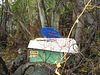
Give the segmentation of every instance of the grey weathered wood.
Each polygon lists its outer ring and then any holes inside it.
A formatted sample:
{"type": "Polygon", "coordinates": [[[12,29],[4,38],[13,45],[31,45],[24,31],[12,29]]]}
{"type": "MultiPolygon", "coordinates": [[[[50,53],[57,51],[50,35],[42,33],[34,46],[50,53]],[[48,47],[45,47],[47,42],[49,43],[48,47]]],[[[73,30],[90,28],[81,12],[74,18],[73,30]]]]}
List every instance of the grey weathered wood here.
{"type": "Polygon", "coordinates": [[[46,13],[44,4],[43,0],[37,0],[38,3],[39,13],[42,26],[42,27],[46,27],[48,24],[46,13]]]}

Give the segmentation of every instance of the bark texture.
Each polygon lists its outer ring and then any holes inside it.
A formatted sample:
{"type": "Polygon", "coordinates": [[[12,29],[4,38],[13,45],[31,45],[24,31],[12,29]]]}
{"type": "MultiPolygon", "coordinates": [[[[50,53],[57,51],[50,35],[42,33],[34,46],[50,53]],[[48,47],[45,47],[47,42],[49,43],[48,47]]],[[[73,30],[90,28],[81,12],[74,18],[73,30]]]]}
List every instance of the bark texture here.
{"type": "Polygon", "coordinates": [[[52,11],[51,15],[52,13],[51,17],[52,15],[51,20],[51,25],[54,29],[59,30],[59,26],[60,14],[59,4],[57,4],[55,0],[53,0],[52,5],[52,11]],[[58,5],[58,6],[57,7],[57,5],[58,5]]]}
{"type": "Polygon", "coordinates": [[[43,27],[49,26],[48,25],[47,17],[44,4],[43,0],[37,0],[38,3],[39,13],[42,26],[43,27]]]}

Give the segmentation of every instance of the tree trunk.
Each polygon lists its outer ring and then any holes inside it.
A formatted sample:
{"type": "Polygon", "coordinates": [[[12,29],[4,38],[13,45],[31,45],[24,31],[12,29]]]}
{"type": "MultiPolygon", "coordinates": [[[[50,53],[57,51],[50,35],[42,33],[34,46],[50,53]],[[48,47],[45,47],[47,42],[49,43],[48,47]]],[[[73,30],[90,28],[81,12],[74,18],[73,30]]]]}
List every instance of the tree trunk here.
{"type": "MultiPolygon", "coordinates": [[[[77,16],[75,12],[75,9],[73,7],[73,21],[74,23],[77,17],[75,16],[77,16]]],[[[76,28],[75,27],[77,26],[75,26],[72,32],[71,37],[74,38],[75,38],[76,28]]]]}
{"type": "Polygon", "coordinates": [[[59,25],[60,15],[59,4],[57,4],[55,0],[53,0],[52,5],[52,11],[51,15],[52,13],[51,17],[52,15],[51,20],[51,25],[54,29],[59,30],[59,25]],[[58,5],[58,6],[57,7],[57,5],[58,5]]]}
{"type": "MultiPolygon", "coordinates": [[[[98,23],[100,26],[100,8],[98,8],[98,23]]],[[[98,0],[97,1],[97,2],[100,7],[100,1],[98,0]]]]}
{"type": "Polygon", "coordinates": [[[35,35],[35,29],[34,31],[35,28],[33,19],[33,15],[31,14],[33,14],[31,9],[30,6],[29,0],[27,0],[28,6],[28,13],[30,22],[30,26],[31,34],[32,35],[31,39],[34,39],[35,35]]]}
{"type": "MultiPolygon", "coordinates": [[[[0,24],[0,28],[2,26],[3,18],[3,7],[2,5],[1,15],[0,24]]],[[[2,32],[0,30],[0,41],[2,41],[2,38],[1,40],[2,36],[2,32]]],[[[1,43],[0,42],[0,44],[1,44],[1,43]]]]}
{"type": "MultiPolygon", "coordinates": [[[[82,35],[84,27],[84,19],[83,15],[82,15],[79,20],[77,24],[76,32],[75,37],[75,38],[78,44],[80,44],[82,39],[82,35]]],[[[81,13],[77,12],[77,16],[81,15],[79,14],[81,13]]]]}
{"type": "MultiPolygon", "coordinates": [[[[75,34],[75,39],[79,46],[80,48],[80,44],[82,40],[82,36],[84,25],[84,16],[82,14],[78,21],[75,34]]],[[[82,11],[82,7],[83,9],[82,5],[82,1],[78,0],[77,0],[75,4],[74,2],[75,13],[77,16],[78,17],[82,11]]]]}
{"type": "Polygon", "coordinates": [[[45,8],[44,1],[42,0],[37,0],[38,3],[39,13],[42,26],[43,27],[44,27],[48,26],[48,22],[46,13],[45,8]]]}
{"type": "MultiPolygon", "coordinates": [[[[4,27],[4,29],[7,33],[7,27],[8,15],[7,10],[8,12],[8,6],[9,8],[8,4],[8,0],[6,0],[5,3],[5,9],[2,4],[2,11],[1,16],[2,14],[1,19],[1,25],[0,25],[3,29],[4,27]],[[3,10],[4,10],[5,11],[3,11],[3,10]],[[3,13],[4,12],[4,15],[3,13]]],[[[2,41],[6,41],[7,40],[7,36],[3,33],[1,33],[1,39],[2,41]]],[[[6,43],[2,44],[5,45],[5,44],[6,43]]]]}
{"type": "Polygon", "coordinates": [[[5,10],[5,17],[4,15],[5,21],[5,31],[7,31],[7,26],[6,25],[8,17],[7,15],[9,15],[7,13],[9,5],[8,2],[8,0],[5,1],[5,7],[6,5],[5,10]]]}

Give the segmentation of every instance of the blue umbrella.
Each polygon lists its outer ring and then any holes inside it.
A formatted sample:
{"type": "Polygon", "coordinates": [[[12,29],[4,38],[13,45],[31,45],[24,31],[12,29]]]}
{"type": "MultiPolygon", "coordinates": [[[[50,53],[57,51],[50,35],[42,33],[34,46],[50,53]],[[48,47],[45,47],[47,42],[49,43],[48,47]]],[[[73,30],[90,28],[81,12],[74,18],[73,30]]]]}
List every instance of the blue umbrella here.
{"type": "Polygon", "coordinates": [[[40,31],[42,35],[48,38],[60,38],[61,37],[58,31],[54,29],[51,27],[43,27],[40,31]]]}

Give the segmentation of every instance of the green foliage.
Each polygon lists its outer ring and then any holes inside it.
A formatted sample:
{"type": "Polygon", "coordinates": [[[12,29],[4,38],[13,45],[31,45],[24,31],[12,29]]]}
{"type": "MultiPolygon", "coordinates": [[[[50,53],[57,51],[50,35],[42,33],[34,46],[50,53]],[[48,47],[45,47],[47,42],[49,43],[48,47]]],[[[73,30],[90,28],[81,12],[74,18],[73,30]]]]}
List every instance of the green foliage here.
{"type": "Polygon", "coordinates": [[[11,9],[13,13],[17,14],[20,13],[21,13],[22,3],[22,1],[20,0],[18,0],[14,2],[11,9]]]}
{"type": "Polygon", "coordinates": [[[45,0],[44,2],[46,10],[47,15],[50,15],[51,14],[52,4],[52,0],[45,0]]]}
{"type": "Polygon", "coordinates": [[[1,46],[0,49],[1,50],[5,49],[7,47],[5,46],[1,46]]]}

